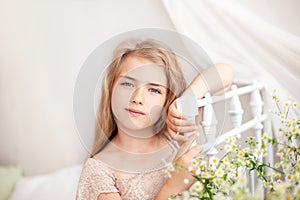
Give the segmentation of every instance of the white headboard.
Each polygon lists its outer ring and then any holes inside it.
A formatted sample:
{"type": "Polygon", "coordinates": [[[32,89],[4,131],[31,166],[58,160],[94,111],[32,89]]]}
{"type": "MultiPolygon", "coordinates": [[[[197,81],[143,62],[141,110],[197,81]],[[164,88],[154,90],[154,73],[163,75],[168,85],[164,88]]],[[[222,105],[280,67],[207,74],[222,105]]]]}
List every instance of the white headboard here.
{"type": "MultiPolygon", "coordinates": [[[[220,96],[211,96],[208,93],[204,98],[197,101],[199,107],[203,107],[203,111],[201,124],[203,128],[203,134],[205,134],[208,143],[214,143],[215,146],[207,153],[208,157],[215,156],[219,153],[218,146],[225,142],[225,138],[233,136],[242,140],[248,136],[254,136],[259,145],[261,142],[262,133],[265,132],[271,134],[271,123],[268,111],[268,97],[265,84],[261,82],[255,82],[251,84],[239,87],[233,84],[232,89],[220,96]],[[220,124],[223,120],[224,124],[220,124]]],[[[249,181],[250,191],[254,193],[256,185],[259,187],[260,183],[255,182],[255,176],[252,170],[249,176],[250,180],[249,181]]],[[[273,150],[269,148],[268,157],[266,158],[271,165],[273,165],[273,150]]]]}

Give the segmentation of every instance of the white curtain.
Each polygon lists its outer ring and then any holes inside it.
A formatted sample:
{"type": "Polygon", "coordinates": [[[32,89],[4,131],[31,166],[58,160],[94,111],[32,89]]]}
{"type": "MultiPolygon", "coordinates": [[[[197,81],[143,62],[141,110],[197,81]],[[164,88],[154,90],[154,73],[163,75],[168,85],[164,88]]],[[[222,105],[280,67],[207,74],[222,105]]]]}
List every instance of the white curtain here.
{"type": "Polygon", "coordinates": [[[265,81],[270,88],[275,88],[282,89],[285,94],[291,95],[294,99],[299,100],[300,96],[299,90],[300,82],[300,38],[276,27],[268,23],[252,13],[246,8],[239,4],[239,1],[233,0],[220,1],[218,0],[202,1],[192,0],[162,0],[167,11],[177,31],[189,37],[200,45],[208,54],[215,63],[222,62],[232,64],[235,71],[235,82],[244,83],[253,80],[260,80],[265,81]]]}

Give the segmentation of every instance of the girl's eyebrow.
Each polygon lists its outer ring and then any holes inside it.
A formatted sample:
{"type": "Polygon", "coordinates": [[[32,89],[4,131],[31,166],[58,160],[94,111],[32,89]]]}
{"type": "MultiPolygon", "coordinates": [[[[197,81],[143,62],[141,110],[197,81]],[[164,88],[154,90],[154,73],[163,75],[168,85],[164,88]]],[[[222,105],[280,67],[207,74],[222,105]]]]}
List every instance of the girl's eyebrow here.
{"type": "Polygon", "coordinates": [[[129,76],[124,75],[120,75],[121,78],[125,78],[129,79],[133,81],[137,81],[138,80],[134,78],[129,76]]]}
{"type": "MultiPolygon", "coordinates": [[[[166,88],[166,86],[161,84],[149,82],[149,83],[146,84],[159,87],[163,87],[166,88]]],[[[120,75],[121,78],[125,78],[129,79],[133,81],[138,81],[138,80],[132,77],[125,75],[120,75]]]]}
{"type": "Polygon", "coordinates": [[[147,83],[152,86],[162,87],[166,88],[166,86],[160,84],[154,83],[147,83]]]}

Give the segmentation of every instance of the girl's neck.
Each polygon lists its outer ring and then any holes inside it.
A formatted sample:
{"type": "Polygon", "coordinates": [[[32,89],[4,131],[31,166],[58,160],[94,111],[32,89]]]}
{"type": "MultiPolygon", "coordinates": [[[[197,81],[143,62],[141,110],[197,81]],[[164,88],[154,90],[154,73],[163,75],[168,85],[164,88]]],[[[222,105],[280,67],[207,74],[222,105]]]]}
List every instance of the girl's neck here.
{"type": "Polygon", "coordinates": [[[165,144],[165,140],[162,140],[160,134],[154,134],[148,137],[143,138],[134,136],[129,134],[122,130],[123,129],[118,128],[118,133],[114,138],[112,141],[117,147],[125,151],[133,153],[148,153],[156,151],[160,149],[165,144]]]}

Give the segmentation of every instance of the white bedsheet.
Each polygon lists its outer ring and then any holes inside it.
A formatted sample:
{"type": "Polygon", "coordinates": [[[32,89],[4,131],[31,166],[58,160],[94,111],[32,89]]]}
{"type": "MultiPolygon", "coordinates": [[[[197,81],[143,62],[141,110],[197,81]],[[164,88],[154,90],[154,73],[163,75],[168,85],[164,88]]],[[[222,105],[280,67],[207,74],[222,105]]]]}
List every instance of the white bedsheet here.
{"type": "Polygon", "coordinates": [[[23,177],[18,181],[12,194],[9,200],[70,200],[74,200],[76,196],[77,183],[78,183],[82,167],[82,165],[75,165],[75,166],[64,168],[50,174],[36,176],[30,177],[23,177]]]}

